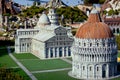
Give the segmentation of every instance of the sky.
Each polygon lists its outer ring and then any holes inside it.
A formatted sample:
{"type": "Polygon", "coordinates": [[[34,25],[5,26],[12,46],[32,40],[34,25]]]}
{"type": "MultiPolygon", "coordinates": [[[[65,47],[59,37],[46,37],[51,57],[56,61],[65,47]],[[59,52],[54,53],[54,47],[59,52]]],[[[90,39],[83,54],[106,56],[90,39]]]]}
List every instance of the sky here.
{"type": "MultiPolygon", "coordinates": [[[[80,0],[62,0],[64,3],[70,6],[73,6],[78,4],[78,2],[82,1],[80,0]]],[[[22,5],[32,5],[33,1],[25,0],[13,0],[13,1],[22,5]]],[[[50,1],[48,0],[42,0],[45,1],[50,1]]]]}

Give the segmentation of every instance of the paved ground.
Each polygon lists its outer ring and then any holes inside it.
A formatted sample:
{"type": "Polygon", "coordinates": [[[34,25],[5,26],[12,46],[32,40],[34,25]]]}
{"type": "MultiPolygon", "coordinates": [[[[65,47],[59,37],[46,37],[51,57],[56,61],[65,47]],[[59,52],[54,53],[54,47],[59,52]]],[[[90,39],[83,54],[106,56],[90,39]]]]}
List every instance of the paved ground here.
{"type": "Polygon", "coordinates": [[[12,69],[10,68],[14,69],[19,68],[19,66],[15,67],[10,67],[6,69],[12,69]]]}
{"type": "Polygon", "coordinates": [[[24,70],[27,75],[33,80],[37,80],[37,78],[25,67],[12,55],[10,51],[10,49],[11,48],[7,47],[9,56],[17,63],[20,68],[24,70]]]}
{"type": "Polygon", "coordinates": [[[33,71],[30,73],[37,73],[50,72],[54,72],[59,71],[70,70],[72,68],[61,68],[63,69],[59,69],[47,70],[37,71],[33,71]]]}
{"type": "Polygon", "coordinates": [[[69,60],[65,58],[62,58],[60,59],[70,64],[72,64],[72,61],[69,60]]]}
{"type": "Polygon", "coordinates": [[[39,59],[19,59],[19,61],[30,60],[41,60],[39,59]]]}

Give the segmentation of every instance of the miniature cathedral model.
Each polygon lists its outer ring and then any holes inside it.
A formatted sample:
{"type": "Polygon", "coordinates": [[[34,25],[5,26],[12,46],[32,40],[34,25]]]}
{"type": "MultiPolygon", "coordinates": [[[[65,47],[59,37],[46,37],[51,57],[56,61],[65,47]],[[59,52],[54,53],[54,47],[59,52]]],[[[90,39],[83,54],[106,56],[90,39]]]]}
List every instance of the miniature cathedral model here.
{"type": "Polygon", "coordinates": [[[31,53],[36,56],[42,59],[58,58],[61,57],[67,57],[71,56],[71,48],[73,41],[71,30],[69,27],[63,27],[59,25],[58,20],[57,14],[56,14],[54,9],[50,9],[49,12],[48,17],[44,12],[39,19],[39,20],[35,28],[33,29],[18,29],[17,32],[15,40],[15,52],[18,53],[31,53]]]}
{"type": "Polygon", "coordinates": [[[86,23],[81,26],[78,30],[75,36],[72,48],[72,60],[73,58],[72,67],[72,71],[69,72],[69,75],[75,78],[82,79],[92,80],[103,79],[109,79],[111,77],[115,76],[117,73],[117,46],[115,40],[115,38],[110,28],[105,23],[101,22],[101,19],[99,13],[97,11],[93,10],[90,14],[88,19],[86,23]]]}

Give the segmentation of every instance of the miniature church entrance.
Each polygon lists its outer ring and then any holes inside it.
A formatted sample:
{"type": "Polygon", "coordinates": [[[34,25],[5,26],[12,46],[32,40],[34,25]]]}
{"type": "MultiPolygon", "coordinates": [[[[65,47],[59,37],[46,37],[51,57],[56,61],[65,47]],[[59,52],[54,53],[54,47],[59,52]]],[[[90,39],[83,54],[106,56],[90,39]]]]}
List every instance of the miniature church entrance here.
{"type": "Polygon", "coordinates": [[[103,69],[102,73],[102,77],[105,78],[106,76],[106,65],[103,65],[102,69],[103,67],[102,71],[103,69]]]}
{"type": "Polygon", "coordinates": [[[57,57],[57,48],[55,48],[55,57],[57,57]]]}
{"type": "Polygon", "coordinates": [[[53,57],[53,48],[51,48],[50,51],[50,57],[53,57]]]}
{"type": "Polygon", "coordinates": [[[115,29],[113,27],[113,33],[115,33],[115,29]]]}
{"type": "Polygon", "coordinates": [[[71,50],[69,46],[68,49],[68,56],[71,56],[71,50]]]}
{"type": "Polygon", "coordinates": [[[62,47],[60,47],[59,50],[59,57],[62,57],[62,47]]]}
{"type": "Polygon", "coordinates": [[[118,27],[117,30],[117,34],[119,34],[120,32],[118,27]]]}
{"type": "Polygon", "coordinates": [[[66,47],[64,47],[64,56],[66,56],[66,47]]]}

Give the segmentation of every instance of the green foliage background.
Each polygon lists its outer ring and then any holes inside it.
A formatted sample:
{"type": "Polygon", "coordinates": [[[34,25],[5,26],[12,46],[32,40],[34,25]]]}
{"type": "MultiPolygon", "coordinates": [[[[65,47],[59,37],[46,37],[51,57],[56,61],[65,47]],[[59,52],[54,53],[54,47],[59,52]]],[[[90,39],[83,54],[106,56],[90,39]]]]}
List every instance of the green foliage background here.
{"type": "MultiPolygon", "coordinates": [[[[56,10],[60,20],[61,15],[64,15],[64,19],[65,21],[73,23],[74,22],[80,22],[86,20],[87,17],[85,13],[81,11],[76,7],[71,8],[73,7],[60,7],[62,8],[57,8],[56,10]]],[[[35,15],[39,17],[38,14],[41,14],[44,10],[47,14],[49,9],[49,8],[38,7],[36,6],[31,6],[31,7],[24,10],[19,14],[17,15],[23,18],[28,17],[32,18],[34,15],[35,15]]]]}
{"type": "Polygon", "coordinates": [[[15,74],[13,69],[7,69],[3,67],[1,67],[0,70],[0,80],[23,80],[23,79],[20,75],[16,74],[15,74]]]}
{"type": "Polygon", "coordinates": [[[67,22],[72,22],[70,23],[77,22],[82,22],[87,19],[87,17],[85,13],[80,10],[76,7],[71,8],[73,7],[63,7],[61,8],[57,8],[57,12],[59,16],[63,15],[64,16],[64,20],[67,22]]]}
{"type": "Polygon", "coordinates": [[[120,50],[120,35],[117,35],[116,37],[117,47],[118,45],[118,50],[120,50]]]}

